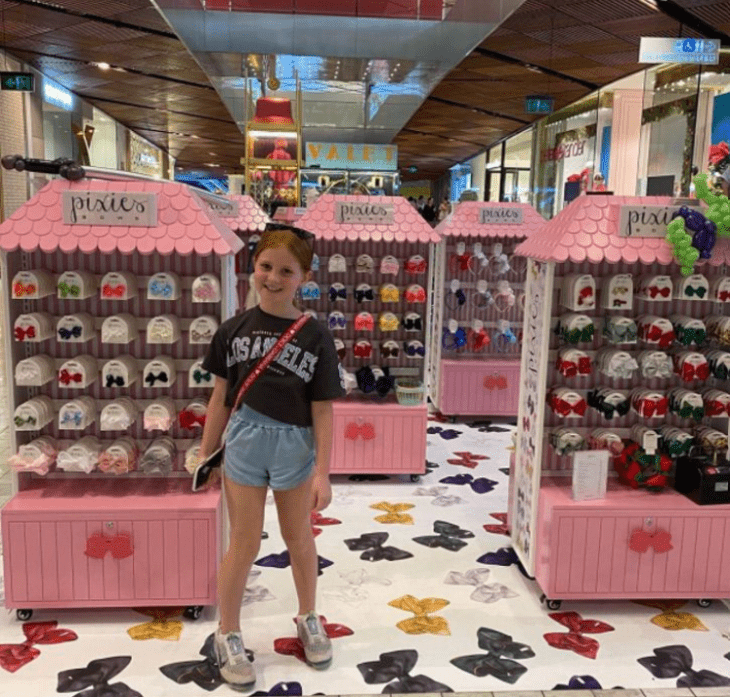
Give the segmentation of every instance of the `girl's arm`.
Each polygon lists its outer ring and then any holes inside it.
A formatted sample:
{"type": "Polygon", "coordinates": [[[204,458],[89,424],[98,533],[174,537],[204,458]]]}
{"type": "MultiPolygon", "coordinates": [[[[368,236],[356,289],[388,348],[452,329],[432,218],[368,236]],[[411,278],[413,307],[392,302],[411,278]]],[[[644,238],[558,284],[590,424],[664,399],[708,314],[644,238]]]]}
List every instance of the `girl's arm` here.
{"type": "Polygon", "coordinates": [[[216,376],[214,387],[207,406],[206,417],[202,438],[200,453],[203,458],[207,457],[219,447],[221,438],[231,411],[230,407],[225,406],[225,397],[227,389],[227,380],[220,377],[216,376]]]}
{"type": "Polygon", "coordinates": [[[311,406],[316,454],[313,484],[313,510],[320,511],[327,507],[331,501],[332,495],[329,477],[330,460],[332,445],[332,433],[333,413],[332,400],[325,401],[312,401],[311,406]]]}

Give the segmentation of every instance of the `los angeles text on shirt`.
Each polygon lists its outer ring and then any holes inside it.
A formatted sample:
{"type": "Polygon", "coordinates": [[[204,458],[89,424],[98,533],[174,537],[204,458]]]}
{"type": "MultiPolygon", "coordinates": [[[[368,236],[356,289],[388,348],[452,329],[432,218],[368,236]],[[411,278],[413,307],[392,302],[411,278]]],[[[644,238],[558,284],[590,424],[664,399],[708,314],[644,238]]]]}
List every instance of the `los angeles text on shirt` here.
{"type": "MultiPolygon", "coordinates": [[[[306,383],[310,382],[313,378],[319,357],[287,342],[278,357],[274,360],[274,364],[280,365],[299,377],[306,383]]],[[[227,364],[229,368],[238,363],[243,363],[260,358],[268,352],[276,343],[278,337],[270,337],[256,336],[251,347],[251,337],[235,337],[231,342],[230,352],[227,356],[227,364]]]]}

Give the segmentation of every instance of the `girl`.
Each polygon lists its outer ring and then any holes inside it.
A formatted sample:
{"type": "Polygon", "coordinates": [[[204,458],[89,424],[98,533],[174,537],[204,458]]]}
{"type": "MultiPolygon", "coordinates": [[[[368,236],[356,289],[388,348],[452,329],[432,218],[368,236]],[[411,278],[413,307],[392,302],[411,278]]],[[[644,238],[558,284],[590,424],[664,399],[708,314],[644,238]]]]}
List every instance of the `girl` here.
{"type": "MultiPolygon", "coordinates": [[[[255,682],[255,671],[245,652],[240,630],[240,609],[249,571],[259,551],[267,488],[273,489],[281,532],[288,550],[299,604],[297,626],[308,663],[316,668],[326,668],[331,662],[332,648],[314,608],[318,562],[310,521],[311,510],[322,510],[332,501],[329,474],[332,421],[332,400],[344,394],[341,372],[332,336],[311,317],[245,394],[241,408],[232,416],[227,438],[223,470],[225,495],[230,523],[230,545],[219,570],[218,587],[220,623],[215,635],[215,648],[222,677],[238,689],[251,689],[255,682]]],[[[312,249],[306,240],[308,233],[292,228],[278,226],[264,233],[254,252],[253,284],[260,297],[260,304],[223,323],[214,336],[203,366],[217,377],[208,407],[200,451],[205,457],[217,448],[239,386],[254,366],[301,314],[294,301],[300,286],[311,278],[312,249]]]]}

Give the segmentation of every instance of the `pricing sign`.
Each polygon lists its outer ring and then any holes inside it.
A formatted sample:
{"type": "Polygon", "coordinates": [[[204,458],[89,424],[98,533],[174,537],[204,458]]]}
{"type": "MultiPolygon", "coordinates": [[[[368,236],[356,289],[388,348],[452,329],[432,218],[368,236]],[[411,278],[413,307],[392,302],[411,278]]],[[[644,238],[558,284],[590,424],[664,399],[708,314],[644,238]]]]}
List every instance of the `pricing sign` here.
{"type": "Polygon", "coordinates": [[[34,92],[34,76],[32,73],[16,72],[0,72],[0,86],[1,90],[34,92]]]}

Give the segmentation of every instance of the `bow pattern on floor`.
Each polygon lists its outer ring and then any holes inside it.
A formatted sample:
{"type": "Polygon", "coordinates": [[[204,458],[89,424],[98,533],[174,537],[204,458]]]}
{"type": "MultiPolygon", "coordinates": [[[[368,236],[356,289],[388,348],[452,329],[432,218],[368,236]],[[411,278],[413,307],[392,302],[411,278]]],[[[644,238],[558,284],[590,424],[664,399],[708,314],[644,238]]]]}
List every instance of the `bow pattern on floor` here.
{"type": "MultiPolygon", "coordinates": [[[[289,655],[293,656],[302,662],[306,662],[303,644],[298,637],[288,637],[284,638],[279,638],[274,640],[274,649],[276,653],[283,655],[289,655]]],[[[335,623],[328,623],[325,617],[320,615],[321,623],[327,637],[333,639],[345,636],[349,636],[353,634],[353,630],[344,625],[335,623]]],[[[296,626],[296,618],[294,622],[296,626]]]]}
{"type": "Polygon", "coordinates": [[[360,559],[373,562],[383,560],[393,561],[407,559],[414,556],[410,553],[391,546],[383,547],[384,542],[389,538],[388,533],[382,532],[360,534],[359,538],[344,539],[344,542],[351,551],[364,551],[360,556],[360,559]]]}
{"type": "Polygon", "coordinates": [[[477,467],[480,461],[489,460],[490,456],[475,454],[465,450],[452,453],[457,456],[457,458],[447,459],[447,463],[467,467],[473,469],[477,467]]]}
{"type": "Polygon", "coordinates": [[[414,508],[414,504],[402,503],[390,503],[383,501],[369,506],[377,510],[387,511],[385,515],[377,516],[374,520],[381,523],[388,524],[402,524],[413,525],[414,521],[411,515],[403,512],[414,508]]]}
{"type": "Polygon", "coordinates": [[[513,684],[527,671],[527,667],[513,659],[521,660],[534,657],[534,653],[530,646],[513,641],[511,636],[490,628],[482,627],[477,630],[478,646],[488,653],[457,657],[449,661],[455,666],[478,677],[484,677],[490,675],[506,683],[513,684]]]}
{"type": "Polygon", "coordinates": [[[58,679],[57,692],[78,692],[77,697],[143,697],[140,693],[121,682],[110,685],[109,682],[126,668],[132,660],[131,656],[114,656],[90,661],[85,668],[67,670],[58,673],[58,679]]]}
{"type": "Polygon", "coordinates": [[[405,611],[414,613],[415,617],[400,621],[396,625],[402,632],[415,635],[420,634],[451,635],[447,620],[442,617],[430,616],[450,604],[448,600],[437,598],[425,598],[420,600],[411,595],[405,595],[388,603],[388,605],[405,611]]]}
{"type": "Polygon", "coordinates": [[[675,631],[686,629],[696,631],[710,631],[694,614],[687,612],[677,612],[678,609],[686,605],[686,600],[641,600],[634,603],[661,610],[661,614],[652,617],[650,621],[654,624],[666,630],[675,631]]]}
{"type": "Polygon", "coordinates": [[[730,678],[718,674],[708,670],[693,671],[693,659],[691,651],[685,645],[670,645],[654,649],[654,656],[638,658],[637,662],[651,672],[655,678],[674,678],[686,674],[677,680],[676,686],[680,688],[707,687],[721,687],[730,686],[730,678]]]}
{"type": "Polygon", "coordinates": [[[379,660],[358,664],[357,666],[366,684],[377,684],[388,683],[381,692],[385,694],[412,693],[429,693],[454,692],[451,688],[424,675],[414,676],[409,675],[414,668],[418,660],[418,651],[406,649],[383,653],[379,655],[379,660]]]}
{"type": "Polygon", "coordinates": [[[470,597],[472,600],[485,603],[492,603],[504,598],[518,597],[518,595],[505,585],[498,583],[487,584],[486,581],[490,573],[489,569],[474,568],[464,573],[453,571],[448,573],[444,583],[452,585],[467,585],[476,586],[470,597]]]}
{"type": "Polygon", "coordinates": [[[128,629],[127,632],[132,639],[137,640],[141,640],[158,639],[172,641],[179,640],[184,625],[181,621],[171,619],[183,613],[183,607],[162,607],[160,608],[137,608],[136,611],[142,614],[152,617],[152,621],[137,625],[128,629]]]}
{"type": "Polygon", "coordinates": [[[482,526],[486,531],[495,534],[500,534],[509,536],[510,532],[507,522],[507,513],[491,513],[490,516],[495,519],[500,521],[500,525],[492,524],[486,524],[482,526]]]}
{"type": "Polygon", "coordinates": [[[445,495],[449,488],[445,486],[433,486],[435,487],[427,488],[419,487],[414,492],[413,496],[429,496],[433,497],[431,504],[444,507],[465,503],[463,499],[454,495],[445,495]]]}
{"type": "Polygon", "coordinates": [[[614,627],[598,620],[584,620],[578,612],[559,612],[548,615],[553,619],[569,629],[568,633],[547,633],[543,635],[548,644],[554,648],[570,650],[578,654],[592,659],[596,658],[600,645],[595,639],[583,635],[587,633],[592,634],[614,631],[614,627]]]}
{"type": "Polygon", "coordinates": [[[475,479],[472,475],[464,473],[445,477],[438,481],[441,483],[459,485],[469,485],[475,493],[482,494],[492,491],[499,482],[482,477],[475,479]]]}
{"type": "Polygon", "coordinates": [[[68,629],[57,629],[57,621],[47,621],[45,622],[30,622],[22,624],[22,630],[26,638],[25,642],[18,644],[0,644],[0,666],[7,671],[13,673],[39,656],[41,652],[32,645],[57,644],[72,641],[79,637],[76,633],[68,629]]]}
{"type": "Polygon", "coordinates": [[[412,539],[416,542],[431,548],[441,548],[456,552],[468,543],[461,541],[464,539],[473,538],[475,534],[470,531],[462,529],[457,525],[443,521],[435,521],[433,527],[434,531],[437,535],[429,536],[420,536],[412,539]]]}

